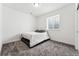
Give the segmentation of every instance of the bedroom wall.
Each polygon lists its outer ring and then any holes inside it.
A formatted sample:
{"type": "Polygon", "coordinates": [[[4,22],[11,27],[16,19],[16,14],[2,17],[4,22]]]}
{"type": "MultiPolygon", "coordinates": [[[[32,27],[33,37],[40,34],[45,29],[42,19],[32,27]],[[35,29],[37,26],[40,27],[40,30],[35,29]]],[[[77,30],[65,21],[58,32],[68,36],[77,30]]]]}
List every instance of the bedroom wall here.
{"type": "Polygon", "coordinates": [[[78,9],[77,18],[78,16],[77,22],[78,20],[78,28],[77,35],[78,33],[78,38],[76,42],[77,42],[77,48],[79,52],[79,11],[78,9]]]}
{"type": "Polygon", "coordinates": [[[3,18],[3,25],[2,23],[3,27],[2,25],[3,29],[2,28],[3,32],[3,43],[6,43],[18,40],[20,40],[20,34],[23,32],[28,32],[26,31],[30,32],[28,31],[34,31],[35,27],[35,17],[30,14],[26,14],[12,9],[5,6],[3,6],[3,16],[2,14],[3,18]]]}
{"type": "Polygon", "coordinates": [[[1,53],[2,43],[2,4],[0,4],[0,51],[1,53]]]}
{"type": "Polygon", "coordinates": [[[78,4],[76,2],[75,7],[75,49],[78,50],[78,15],[77,6],[78,4]]]}
{"type": "Polygon", "coordinates": [[[51,40],[53,40],[65,43],[73,45],[75,45],[75,13],[74,15],[75,9],[75,4],[71,4],[69,5],[54,11],[48,13],[37,17],[38,19],[38,27],[37,25],[38,29],[46,29],[46,24],[47,26],[46,21],[46,19],[47,17],[59,14],[60,16],[60,29],[56,30],[48,30],[49,35],[51,40]]]}

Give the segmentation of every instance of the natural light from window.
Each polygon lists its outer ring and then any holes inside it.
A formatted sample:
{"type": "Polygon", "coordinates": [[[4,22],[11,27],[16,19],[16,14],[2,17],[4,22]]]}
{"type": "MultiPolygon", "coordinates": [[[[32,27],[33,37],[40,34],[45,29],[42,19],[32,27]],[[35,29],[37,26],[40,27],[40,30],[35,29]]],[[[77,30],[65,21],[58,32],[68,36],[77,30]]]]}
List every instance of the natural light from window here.
{"type": "Polygon", "coordinates": [[[60,15],[53,15],[55,16],[48,17],[47,20],[47,29],[50,30],[55,29],[59,29],[60,25],[60,15]]]}

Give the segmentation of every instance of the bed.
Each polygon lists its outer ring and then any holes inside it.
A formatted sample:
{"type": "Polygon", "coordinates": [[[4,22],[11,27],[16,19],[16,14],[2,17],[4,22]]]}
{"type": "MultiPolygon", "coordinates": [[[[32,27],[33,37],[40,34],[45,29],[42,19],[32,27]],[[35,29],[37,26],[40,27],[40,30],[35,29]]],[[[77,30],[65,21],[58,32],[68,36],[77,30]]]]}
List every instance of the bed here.
{"type": "Polygon", "coordinates": [[[25,32],[27,33],[22,33],[21,36],[22,38],[21,39],[24,43],[28,45],[29,48],[30,46],[30,48],[35,46],[48,40],[49,40],[49,38],[47,32],[25,32]]]}

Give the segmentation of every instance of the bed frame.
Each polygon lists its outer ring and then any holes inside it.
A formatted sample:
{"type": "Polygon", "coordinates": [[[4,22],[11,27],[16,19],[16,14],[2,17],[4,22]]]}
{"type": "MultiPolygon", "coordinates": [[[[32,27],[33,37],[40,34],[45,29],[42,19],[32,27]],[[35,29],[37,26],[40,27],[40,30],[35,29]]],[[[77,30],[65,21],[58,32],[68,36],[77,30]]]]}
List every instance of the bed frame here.
{"type": "Polygon", "coordinates": [[[23,37],[22,36],[21,41],[24,42],[29,48],[33,48],[34,47],[47,41],[51,39],[47,39],[31,47],[30,46],[30,40],[23,37]]]}

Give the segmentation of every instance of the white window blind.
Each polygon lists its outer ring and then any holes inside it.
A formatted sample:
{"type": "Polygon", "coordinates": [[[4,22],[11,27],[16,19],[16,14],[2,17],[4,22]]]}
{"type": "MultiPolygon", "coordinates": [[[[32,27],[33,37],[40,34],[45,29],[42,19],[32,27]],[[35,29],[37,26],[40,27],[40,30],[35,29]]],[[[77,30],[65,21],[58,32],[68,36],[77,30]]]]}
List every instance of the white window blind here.
{"type": "Polygon", "coordinates": [[[48,17],[47,20],[47,29],[59,29],[60,23],[60,16],[59,15],[55,15],[55,16],[48,17]]]}

